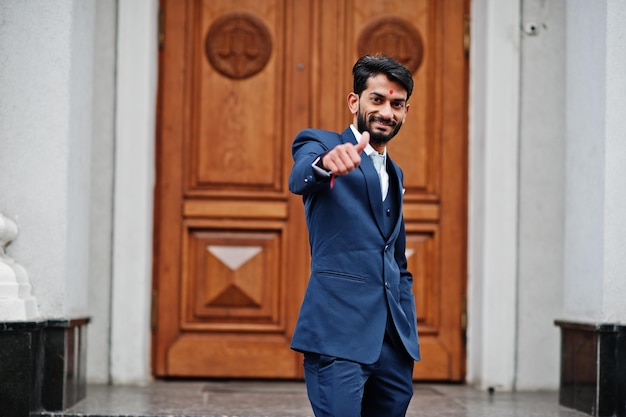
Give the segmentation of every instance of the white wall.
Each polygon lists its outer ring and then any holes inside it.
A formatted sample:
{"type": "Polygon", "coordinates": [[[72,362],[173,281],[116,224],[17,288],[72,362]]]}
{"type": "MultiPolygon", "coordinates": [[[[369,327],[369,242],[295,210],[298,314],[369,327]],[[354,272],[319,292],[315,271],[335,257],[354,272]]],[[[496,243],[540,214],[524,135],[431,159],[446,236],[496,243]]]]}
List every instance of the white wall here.
{"type": "Polygon", "coordinates": [[[563,304],[563,258],[565,166],[565,51],[566,39],[565,0],[523,0],[522,5],[522,27],[520,116],[519,229],[516,359],[516,389],[557,389],[559,384],[560,356],[560,333],[553,320],[562,316],[563,304]]]}
{"type": "Polygon", "coordinates": [[[4,0],[0,4],[0,49],[3,55],[0,64],[0,211],[17,222],[21,232],[9,248],[10,255],[27,269],[42,316],[47,318],[83,315],[87,313],[87,290],[89,223],[88,218],[90,145],[91,141],[92,53],[94,1],[67,1],[63,2],[4,0]]]}

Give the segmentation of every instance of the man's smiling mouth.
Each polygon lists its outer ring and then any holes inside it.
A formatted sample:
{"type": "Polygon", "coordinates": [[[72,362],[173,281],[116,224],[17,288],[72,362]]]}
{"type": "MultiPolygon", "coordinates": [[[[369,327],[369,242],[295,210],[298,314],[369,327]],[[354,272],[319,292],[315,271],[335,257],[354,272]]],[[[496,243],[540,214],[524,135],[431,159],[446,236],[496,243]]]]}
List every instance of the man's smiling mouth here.
{"type": "Polygon", "coordinates": [[[397,123],[394,121],[390,119],[391,120],[386,120],[379,117],[373,116],[371,117],[370,118],[370,122],[375,124],[379,126],[388,127],[395,127],[397,123]]]}

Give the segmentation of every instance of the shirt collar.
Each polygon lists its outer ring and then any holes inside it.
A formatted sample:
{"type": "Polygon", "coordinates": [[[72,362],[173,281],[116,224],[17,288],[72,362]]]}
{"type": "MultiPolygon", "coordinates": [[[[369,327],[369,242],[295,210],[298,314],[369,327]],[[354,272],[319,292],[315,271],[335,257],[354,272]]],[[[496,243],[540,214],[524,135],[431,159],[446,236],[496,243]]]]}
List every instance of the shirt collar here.
{"type": "MultiPolygon", "coordinates": [[[[359,142],[360,142],[362,134],[361,134],[353,124],[351,124],[350,127],[358,143],[359,142]]],[[[364,151],[369,157],[372,153],[377,152],[371,145],[372,144],[368,144],[365,148],[364,151]]],[[[386,157],[386,148],[385,146],[382,156],[386,157]]]]}

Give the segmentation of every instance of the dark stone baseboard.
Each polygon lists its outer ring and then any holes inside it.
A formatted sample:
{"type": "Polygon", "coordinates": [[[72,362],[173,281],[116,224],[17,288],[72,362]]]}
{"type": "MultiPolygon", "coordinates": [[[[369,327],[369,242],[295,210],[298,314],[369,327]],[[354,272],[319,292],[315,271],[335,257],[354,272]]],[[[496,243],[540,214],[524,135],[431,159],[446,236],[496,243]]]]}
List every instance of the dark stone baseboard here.
{"type": "Polygon", "coordinates": [[[626,417],[626,326],[605,323],[601,324],[580,323],[565,321],[556,321],[555,324],[561,328],[561,371],[559,397],[560,404],[586,413],[593,416],[604,417],[626,417]]]}
{"type": "Polygon", "coordinates": [[[21,322],[0,322],[0,401],[3,417],[28,417],[32,411],[59,411],[71,406],[86,396],[86,328],[89,318],[21,322]]]}

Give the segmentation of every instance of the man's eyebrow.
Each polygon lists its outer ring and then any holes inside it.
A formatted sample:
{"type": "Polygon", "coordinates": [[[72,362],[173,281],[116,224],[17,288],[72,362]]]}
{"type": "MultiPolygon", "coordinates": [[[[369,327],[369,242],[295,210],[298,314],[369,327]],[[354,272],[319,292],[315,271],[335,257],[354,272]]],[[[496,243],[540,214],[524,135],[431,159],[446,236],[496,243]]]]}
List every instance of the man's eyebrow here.
{"type": "MultiPolygon", "coordinates": [[[[369,95],[372,96],[372,95],[380,98],[386,98],[386,96],[384,94],[373,91],[374,92],[370,92],[369,95]]],[[[391,100],[395,102],[405,102],[408,100],[405,98],[392,98],[391,100]]]]}

